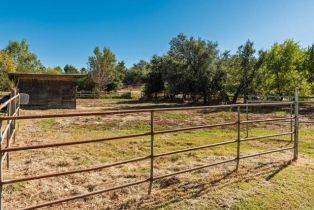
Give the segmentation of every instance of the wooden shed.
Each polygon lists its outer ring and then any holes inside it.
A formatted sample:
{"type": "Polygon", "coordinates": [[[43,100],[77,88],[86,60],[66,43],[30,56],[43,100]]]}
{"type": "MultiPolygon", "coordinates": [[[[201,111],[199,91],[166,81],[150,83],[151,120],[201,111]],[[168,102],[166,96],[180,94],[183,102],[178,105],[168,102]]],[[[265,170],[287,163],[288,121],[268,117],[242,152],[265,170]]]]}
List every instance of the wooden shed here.
{"type": "Polygon", "coordinates": [[[24,106],[31,108],[38,108],[43,109],[58,108],[67,109],[76,108],[76,98],[77,80],[86,76],[77,74],[73,75],[59,75],[45,74],[23,73],[9,73],[9,77],[14,83],[20,93],[25,93],[29,95],[29,104],[24,106]]]}

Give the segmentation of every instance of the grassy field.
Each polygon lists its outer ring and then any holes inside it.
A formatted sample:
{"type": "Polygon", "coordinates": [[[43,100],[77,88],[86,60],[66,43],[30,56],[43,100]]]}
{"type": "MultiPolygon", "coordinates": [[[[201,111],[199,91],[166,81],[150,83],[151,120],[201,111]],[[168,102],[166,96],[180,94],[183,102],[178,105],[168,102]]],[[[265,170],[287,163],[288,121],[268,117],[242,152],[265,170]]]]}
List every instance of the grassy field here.
{"type": "MultiPolygon", "coordinates": [[[[302,125],[300,133],[300,159],[296,162],[291,162],[293,154],[289,151],[241,160],[239,170],[235,172],[235,162],[159,180],[154,182],[152,196],[147,195],[148,183],[137,186],[98,195],[53,206],[46,209],[314,209],[314,139],[313,135],[314,127],[302,125]]],[[[95,166],[118,161],[150,155],[149,136],[101,143],[80,145],[12,153],[9,170],[4,167],[4,179],[9,179],[52,172],[58,172],[95,166]]],[[[149,174],[149,161],[140,162],[98,171],[70,175],[19,183],[5,186],[4,191],[4,202],[6,209],[15,209],[46,201],[72,196],[148,178],[149,174]]],[[[91,117],[80,117],[33,120],[21,120],[15,146],[33,145],[56,142],[99,138],[140,133],[149,131],[149,114],[145,113],[138,114],[123,114],[111,116],[91,117]]],[[[155,176],[234,158],[236,154],[236,144],[229,145],[173,155],[155,159],[155,176]]],[[[236,130],[234,125],[228,127],[159,135],[155,138],[155,154],[213,143],[236,139],[236,130]]],[[[234,121],[236,120],[236,111],[231,109],[218,110],[163,112],[155,113],[156,130],[160,130],[234,121]]],[[[79,100],[77,110],[22,110],[21,115],[56,113],[83,111],[100,111],[116,109],[129,109],[173,106],[176,104],[166,104],[140,103],[131,99],[95,99],[93,100],[79,100]]],[[[241,143],[241,156],[274,149],[293,146],[289,136],[241,143]]],[[[250,128],[250,136],[266,135],[289,131],[291,124],[280,122],[256,124],[250,128]]],[[[286,116],[290,114],[288,109],[254,111],[250,115],[250,119],[256,119],[286,116]]],[[[301,119],[311,119],[310,113],[302,113],[301,119]]],[[[245,129],[242,128],[241,136],[245,137],[245,129]]],[[[244,112],[240,117],[245,118],[244,112]]]]}

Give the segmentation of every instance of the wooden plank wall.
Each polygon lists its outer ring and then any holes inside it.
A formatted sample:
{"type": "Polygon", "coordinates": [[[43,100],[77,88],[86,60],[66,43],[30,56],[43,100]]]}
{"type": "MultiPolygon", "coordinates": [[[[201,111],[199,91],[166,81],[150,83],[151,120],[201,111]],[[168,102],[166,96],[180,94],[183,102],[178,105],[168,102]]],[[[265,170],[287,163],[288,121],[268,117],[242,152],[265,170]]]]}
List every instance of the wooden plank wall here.
{"type": "Polygon", "coordinates": [[[70,81],[48,80],[38,80],[24,79],[20,79],[18,85],[20,93],[25,93],[30,95],[30,99],[28,107],[35,108],[41,108],[45,109],[52,108],[76,108],[76,85],[75,81],[70,81]]]}

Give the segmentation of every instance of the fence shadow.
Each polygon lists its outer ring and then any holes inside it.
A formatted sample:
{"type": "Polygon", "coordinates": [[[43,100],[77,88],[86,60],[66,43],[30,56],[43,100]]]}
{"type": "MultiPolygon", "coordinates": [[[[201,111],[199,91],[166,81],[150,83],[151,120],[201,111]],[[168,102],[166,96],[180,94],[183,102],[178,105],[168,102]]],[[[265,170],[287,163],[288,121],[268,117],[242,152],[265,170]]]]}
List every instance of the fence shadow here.
{"type": "Polygon", "coordinates": [[[206,182],[201,182],[193,183],[185,182],[175,186],[169,186],[168,192],[163,193],[163,192],[154,195],[150,198],[142,199],[138,201],[133,202],[132,206],[128,206],[129,204],[129,199],[119,205],[117,208],[122,209],[125,207],[132,208],[133,205],[142,209],[149,209],[153,210],[161,208],[171,204],[177,203],[183,201],[187,199],[195,199],[214,191],[215,190],[223,188],[236,183],[253,180],[257,177],[264,176],[266,181],[270,180],[280,173],[282,171],[291,165],[292,160],[288,161],[284,161],[274,167],[274,162],[272,162],[263,164],[259,169],[254,168],[256,167],[251,167],[246,170],[241,170],[237,172],[235,170],[231,170],[223,174],[219,177],[215,179],[209,180],[206,182]],[[140,206],[145,203],[149,203],[149,206],[140,206]]]}

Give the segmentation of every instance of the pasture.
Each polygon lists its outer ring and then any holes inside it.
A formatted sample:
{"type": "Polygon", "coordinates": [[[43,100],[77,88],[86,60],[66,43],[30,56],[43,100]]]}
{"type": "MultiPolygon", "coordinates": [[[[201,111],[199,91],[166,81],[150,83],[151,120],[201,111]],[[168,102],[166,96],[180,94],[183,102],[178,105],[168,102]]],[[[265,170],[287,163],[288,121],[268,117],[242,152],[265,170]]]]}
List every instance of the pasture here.
{"type": "MultiPolygon", "coordinates": [[[[153,183],[152,195],[147,195],[148,183],[104,193],[51,206],[45,209],[291,209],[311,209],[314,204],[314,127],[309,124],[300,124],[300,132],[299,159],[292,163],[293,151],[286,151],[240,160],[239,170],[235,171],[235,162],[203,169],[157,180],[153,183]]],[[[106,142],[15,152],[10,155],[10,168],[3,167],[3,180],[91,167],[150,155],[150,137],[146,136],[106,142]]],[[[4,205],[6,209],[17,209],[40,203],[99,190],[148,178],[149,174],[149,159],[144,161],[94,171],[10,184],[4,187],[4,205]]],[[[74,141],[143,133],[149,131],[150,113],[132,113],[115,115],[27,120],[19,120],[19,128],[14,146],[19,146],[66,142],[70,140],[74,141]]],[[[155,154],[237,139],[237,134],[235,125],[159,135],[155,136],[155,154]]],[[[236,144],[221,146],[156,158],[154,165],[155,176],[159,176],[236,157],[236,144]]],[[[236,121],[237,113],[235,109],[226,108],[210,110],[187,110],[155,113],[155,130],[164,130],[236,121]]],[[[80,99],[76,110],[21,110],[21,116],[60,113],[117,110],[162,107],[172,107],[178,104],[158,103],[141,103],[132,99],[80,99]]],[[[290,135],[268,138],[241,143],[241,155],[248,155],[270,150],[292,146],[290,135]]],[[[290,122],[262,122],[253,124],[249,129],[249,136],[261,136],[290,131],[290,122]]],[[[289,107],[266,109],[256,108],[251,109],[249,115],[250,119],[277,118],[290,116],[289,107]]],[[[309,111],[301,109],[300,120],[309,120],[313,117],[309,111]]],[[[241,127],[241,137],[245,137],[246,133],[245,127],[241,127]]],[[[241,119],[245,120],[246,114],[242,109],[241,119]]]]}

